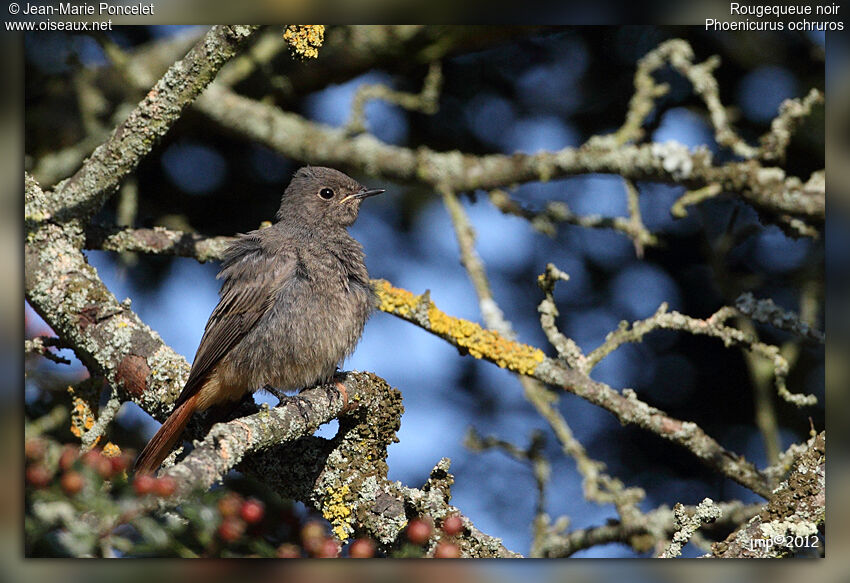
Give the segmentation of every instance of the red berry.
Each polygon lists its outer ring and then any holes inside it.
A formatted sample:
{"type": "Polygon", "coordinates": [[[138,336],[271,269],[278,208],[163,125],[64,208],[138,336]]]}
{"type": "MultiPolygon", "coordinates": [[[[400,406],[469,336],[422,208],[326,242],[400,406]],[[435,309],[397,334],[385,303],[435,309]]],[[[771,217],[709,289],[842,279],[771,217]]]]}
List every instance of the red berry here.
{"type": "Polygon", "coordinates": [[[324,525],[320,522],[316,521],[309,521],[301,528],[301,539],[303,547],[309,553],[314,554],[318,553],[326,537],[324,525]]]}
{"type": "Polygon", "coordinates": [[[349,546],[349,556],[352,558],[372,558],[375,554],[375,544],[371,539],[363,538],[358,538],[349,546]]]}
{"type": "Polygon", "coordinates": [[[112,476],[112,462],[98,450],[91,450],[83,454],[82,459],[83,463],[94,470],[101,478],[106,479],[112,476]]]}
{"type": "Polygon", "coordinates": [[[97,449],[92,449],[82,454],[82,461],[85,465],[94,469],[96,468],[102,455],[97,449]]]}
{"type": "Polygon", "coordinates": [[[333,538],[325,538],[315,556],[318,558],[336,558],[339,554],[339,542],[333,538]]]}
{"type": "Polygon", "coordinates": [[[298,546],[291,543],[284,543],[277,548],[276,553],[277,558],[301,558],[301,552],[298,546]]]}
{"type": "Polygon", "coordinates": [[[434,558],[460,558],[460,549],[457,544],[446,542],[439,542],[436,547],[434,553],[434,558]]]}
{"type": "Polygon", "coordinates": [[[155,495],[159,497],[168,497],[174,494],[177,488],[177,484],[173,477],[167,476],[156,478],[153,488],[155,495]]]}
{"type": "Polygon", "coordinates": [[[251,498],[243,503],[240,510],[240,516],[247,524],[254,524],[261,521],[264,515],[264,504],[257,499],[251,498]]]}
{"type": "Polygon", "coordinates": [[[84,478],[79,472],[73,471],[68,471],[63,474],[60,480],[60,484],[64,492],[69,495],[73,495],[81,491],[85,484],[84,478]]]}
{"type": "Polygon", "coordinates": [[[457,515],[453,515],[448,517],[444,520],[442,525],[442,529],[446,534],[450,536],[454,536],[460,533],[463,529],[463,522],[461,518],[457,515]]]}
{"type": "Polygon", "coordinates": [[[42,488],[48,485],[51,479],[51,475],[48,471],[46,467],[40,464],[32,464],[26,468],[26,482],[36,488],[42,488]]]}
{"type": "Polygon", "coordinates": [[[431,536],[433,530],[432,525],[429,519],[415,519],[410,522],[407,528],[407,537],[410,542],[414,544],[419,545],[426,543],[431,536]]]}
{"type": "Polygon", "coordinates": [[[59,466],[64,472],[70,469],[79,457],[79,450],[76,446],[70,445],[65,445],[59,459],[59,466]]]}
{"type": "Polygon", "coordinates": [[[153,492],[156,482],[156,478],[148,474],[138,474],[133,481],[133,487],[136,494],[140,496],[149,494],[153,492]]]}
{"type": "Polygon", "coordinates": [[[225,518],[238,516],[242,503],[242,499],[240,495],[234,492],[230,492],[220,499],[217,504],[220,515],[225,518]]]}
{"type": "Polygon", "coordinates": [[[25,454],[28,460],[40,460],[44,456],[46,449],[44,440],[37,438],[26,439],[25,446],[25,454]]]}
{"type": "Polygon", "coordinates": [[[120,474],[126,470],[130,465],[131,457],[125,454],[121,454],[113,457],[107,458],[111,465],[111,470],[113,475],[120,474]]]}
{"type": "Polygon", "coordinates": [[[224,519],[218,528],[218,535],[224,542],[233,542],[239,539],[245,531],[245,523],[239,518],[228,517],[224,519]]]}

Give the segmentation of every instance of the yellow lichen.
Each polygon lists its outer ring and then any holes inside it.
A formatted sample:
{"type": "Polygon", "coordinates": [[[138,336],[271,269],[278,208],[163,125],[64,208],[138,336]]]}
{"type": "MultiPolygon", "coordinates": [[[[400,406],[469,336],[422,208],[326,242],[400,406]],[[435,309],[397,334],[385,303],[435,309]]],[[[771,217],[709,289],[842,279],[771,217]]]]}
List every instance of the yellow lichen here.
{"type": "Polygon", "coordinates": [[[352,511],[345,499],[350,491],[349,485],[345,484],[337,490],[328,487],[326,491],[327,497],[327,501],[323,509],[323,517],[330,522],[332,526],[332,530],[337,539],[343,542],[347,541],[353,531],[352,524],[352,511]]]}
{"type": "Polygon", "coordinates": [[[102,450],[102,454],[107,457],[117,457],[121,455],[121,451],[120,447],[115,444],[111,442],[104,445],[102,450]]]}
{"type": "Polygon", "coordinates": [[[324,25],[288,25],[285,31],[283,37],[289,45],[291,50],[294,55],[299,55],[303,58],[316,58],[318,55],[318,48],[322,46],[324,39],[324,35],[325,29],[324,25]]]}
{"type": "Polygon", "coordinates": [[[475,358],[484,358],[493,362],[499,366],[521,374],[530,375],[546,357],[540,349],[504,338],[495,331],[484,329],[476,323],[447,315],[423,296],[417,296],[406,290],[393,287],[388,281],[380,280],[374,285],[380,301],[380,310],[407,318],[419,308],[422,302],[427,302],[426,308],[430,325],[429,330],[458,346],[464,348],[475,358]]]}
{"type": "MultiPolygon", "coordinates": [[[[85,432],[91,429],[95,423],[95,417],[90,408],[87,402],[83,399],[74,395],[74,389],[68,386],[68,391],[72,396],[72,402],[71,423],[70,430],[73,435],[79,438],[85,432]]],[[[98,442],[101,436],[98,436],[94,443],[98,442]]]]}
{"type": "Polygon", "coordinates": [[[433,303],[429,306],[428,313],[432,331],[446,338],[450,339],[459,346],[467,349],[474,358],[486,358],[499,366],[521,374],[531,375],[539,363],[543,362],[545,355],[541,350],[524,344],[506,339],[496,332],[484,329],[476,323],[450,316],[441,311],[433,303]]]}
{"type": "Polygon", "coordinates": [[[380,309],[385,312],[392,313],[402,316],[410,314],[419,302],[419,298],[407,290],[393,287],[390,283],[384,280],[380,280],[375,284],[375,289],[380,301],[380,309]]]}

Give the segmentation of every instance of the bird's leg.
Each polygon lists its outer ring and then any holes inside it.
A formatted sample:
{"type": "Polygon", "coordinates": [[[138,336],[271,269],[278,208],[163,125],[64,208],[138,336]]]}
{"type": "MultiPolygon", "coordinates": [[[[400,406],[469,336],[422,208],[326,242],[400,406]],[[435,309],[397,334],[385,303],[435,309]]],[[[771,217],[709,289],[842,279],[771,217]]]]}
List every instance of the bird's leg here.
{"type": "MultiPolygon", "coordinates": [[[[305,406],[310,409],[311,414],[313,411],[312,403],[306,398],[295,395],[287,395],[282,391],[267,385],[264,388],[276,396],[279,400],[278,407],[285,406],[290,403],[294,404],[305,423],[309,423],[310,419],[310,415],[305,410],[305,406]]],[[[300,389],[299,393],[306,389],[300,389]]]]}
{"type": "Polygon", "coordinates": [[[343,412],[348,411],[350,403],[349,399],[348,390],[342,381],[347,377],[339,368],[337,368],[332,378],[332,380],[343,400],[343,412]]]}

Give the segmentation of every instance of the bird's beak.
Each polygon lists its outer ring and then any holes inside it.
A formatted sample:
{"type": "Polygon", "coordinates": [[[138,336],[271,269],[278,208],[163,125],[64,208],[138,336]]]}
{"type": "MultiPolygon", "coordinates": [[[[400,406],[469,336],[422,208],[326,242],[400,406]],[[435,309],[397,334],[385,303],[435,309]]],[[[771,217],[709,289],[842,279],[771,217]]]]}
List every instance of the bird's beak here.
{"type": "Polygon", "coordinates": [[[351,195],[349,195],[340,200],[340,203],[344,203],[352,199],[356,199],[360,200],[383,193],[386,189],[364,189],[359,192],[351,195]]]}

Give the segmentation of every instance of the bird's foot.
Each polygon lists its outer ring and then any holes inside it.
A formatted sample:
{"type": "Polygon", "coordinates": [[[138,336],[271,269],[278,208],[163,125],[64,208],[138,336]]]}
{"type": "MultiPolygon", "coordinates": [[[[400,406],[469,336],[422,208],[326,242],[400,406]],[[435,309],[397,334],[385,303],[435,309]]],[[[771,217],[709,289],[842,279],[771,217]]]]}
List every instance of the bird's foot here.
{"type": "Polygon", "coordinates": [[[289,396],[283,395],[278,406],[285,406],[290,403],[294,404],[305,423],[309,423],[311,419],[311,415],[314,411],[311,401],[305,397],[299,395],[289,396]],[[310,412],[306,412],[308,408],[310,412]]]}

